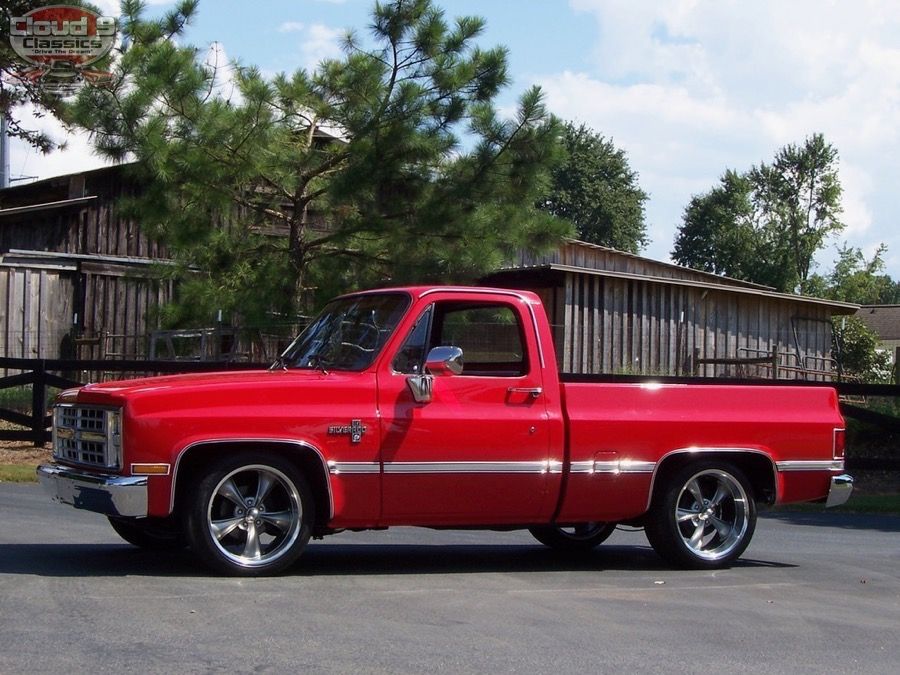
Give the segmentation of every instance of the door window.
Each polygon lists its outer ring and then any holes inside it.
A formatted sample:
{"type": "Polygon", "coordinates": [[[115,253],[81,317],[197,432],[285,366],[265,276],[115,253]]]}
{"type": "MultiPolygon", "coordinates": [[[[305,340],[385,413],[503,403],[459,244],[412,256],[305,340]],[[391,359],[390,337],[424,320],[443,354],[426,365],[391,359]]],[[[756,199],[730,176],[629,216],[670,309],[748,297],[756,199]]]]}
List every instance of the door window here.
{"type": "Polygon", "coordinates": [[[429,307],[413,328],[394,360],[393,367],[396,372],[410,374],[421,373],[425,357],[430,349],[437,346],[456,346],[463,350],[464,369],[463,376],[519,377],[528,373],[528,365],[519,315],[510,305],[498,304],[440,302],[429,307]]]}

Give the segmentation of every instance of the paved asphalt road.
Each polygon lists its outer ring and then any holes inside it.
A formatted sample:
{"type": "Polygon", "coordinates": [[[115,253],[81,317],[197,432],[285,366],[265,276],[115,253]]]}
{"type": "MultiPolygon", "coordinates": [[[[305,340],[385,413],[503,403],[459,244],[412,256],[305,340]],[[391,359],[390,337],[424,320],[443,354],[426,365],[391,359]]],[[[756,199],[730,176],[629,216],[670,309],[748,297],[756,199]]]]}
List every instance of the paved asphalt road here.
{"type": "Polygon", "coordinates": [[[527,533],[445,532],[400,528],[384,532],[339,535],[312,544],[297,567],[280,578],[242,580],[207,576],[186,554],[146,553],[119,541],[102,517],[49,503],[37,486],[0,484],[0,673],[212,672],[553,673],[647,672],[696,673],[897,673],[900,666],[900,517],[782,514],[763,518],[743,561],[732,569],[710,573],[665,570],[640,532],[618,532],[592,555],[564,558],[536,544],[527,533]]]}

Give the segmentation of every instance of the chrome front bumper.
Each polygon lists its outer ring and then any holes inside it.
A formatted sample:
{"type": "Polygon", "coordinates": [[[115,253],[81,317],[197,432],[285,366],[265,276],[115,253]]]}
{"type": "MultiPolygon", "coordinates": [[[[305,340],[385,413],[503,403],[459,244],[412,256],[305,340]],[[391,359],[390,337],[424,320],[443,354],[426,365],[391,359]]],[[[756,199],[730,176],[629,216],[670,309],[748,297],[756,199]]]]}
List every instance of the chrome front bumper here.
{"type": "Polygon", "coordinates": [[[54,501],[106,515],[129,517],[146,517],[148,508],[147,477],[126,477],[114,475],[94,473],[55,464],[47,464],[37,467],[37,475],[41,484],[54,501]]]}
{"type": "Polygon", "coordinates": [[[839,506],[847,502],[852,493],[853,487],[853,477],[846,474],[831,477],[831,482],[828,495],[825,504],[826,508],[839,506]]]}

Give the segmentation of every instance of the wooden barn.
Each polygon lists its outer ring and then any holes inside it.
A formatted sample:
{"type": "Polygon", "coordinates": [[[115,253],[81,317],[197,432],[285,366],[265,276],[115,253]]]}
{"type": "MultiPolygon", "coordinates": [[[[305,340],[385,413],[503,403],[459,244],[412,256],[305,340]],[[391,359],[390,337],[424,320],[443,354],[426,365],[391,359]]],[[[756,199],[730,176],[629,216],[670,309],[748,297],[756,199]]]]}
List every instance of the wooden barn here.
{"type": "Polygon", "coordinates": [[[0,356],[27,358],[54,358],[78,356],[82,358],[145,356],[145,337],[152,328],[152,309],[167,301],[172,292],[171,283],[157,282],[152,267],[165,262],[166,250],[146,237],[135,222],[122,218],[117,211],[117,199],[135,189],[120,166],[48,179],[0,190],[0,356]]]}
{"type": "Polygon", "coordinates": [[[831,316],[855,313],[857,305],[775,292],[771,288],[665,263],[571,239],[557,250],[541,256],[522,255],[508,267],[486,278],[485,283],[533,290],[542,297],[555,331],[557,356],[564,372],[591,374],[614,374],[769,378],[826,380],[832,377],[831,342],[831,316]]]}

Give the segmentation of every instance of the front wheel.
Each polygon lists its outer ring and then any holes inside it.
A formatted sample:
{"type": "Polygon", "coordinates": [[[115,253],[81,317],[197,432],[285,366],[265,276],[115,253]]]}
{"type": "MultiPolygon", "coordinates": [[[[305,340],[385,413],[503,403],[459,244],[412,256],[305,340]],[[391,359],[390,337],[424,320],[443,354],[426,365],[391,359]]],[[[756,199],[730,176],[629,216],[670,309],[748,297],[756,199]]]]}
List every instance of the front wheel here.
{"type": "Polygon", "coordinates": [[[297,560],[309,540],[314,519],[314,504],[308,484],[298,469],[283,458],[257,453],[243,453],[217,461],[198,482],[185,511],[185,532],[191,548],[207,566],[222,573],[241,576],[256,576],[280,572],[297,560]]]}
{"type": "Polygon", "coordinates": [[[677,567],[693,569],[713,569],[727,566],[741,555],[749,544],[755,529],[757,514],[750,483],[737,467],[727,462],[706,461],[688,465],[675,472],[656,494],[645,524],[646,535],[654,550],[663,558],[677,567]]]}
{"type": "Polygon", "coordinates": [[[538,526],[529,528],[529,532],[540,542],[557,550],[574,552],[591,550],[606,540],[616,528],[616,523],[598,522],[590,522],[567,526],[538,526]]]}

